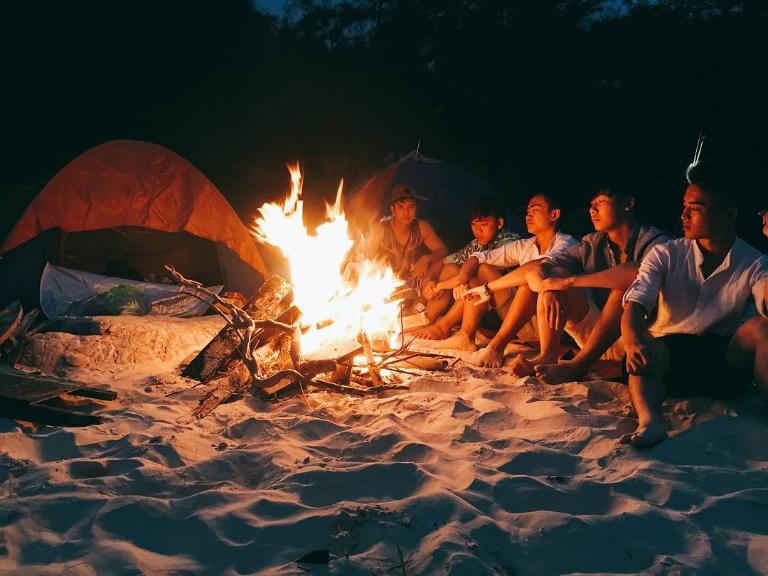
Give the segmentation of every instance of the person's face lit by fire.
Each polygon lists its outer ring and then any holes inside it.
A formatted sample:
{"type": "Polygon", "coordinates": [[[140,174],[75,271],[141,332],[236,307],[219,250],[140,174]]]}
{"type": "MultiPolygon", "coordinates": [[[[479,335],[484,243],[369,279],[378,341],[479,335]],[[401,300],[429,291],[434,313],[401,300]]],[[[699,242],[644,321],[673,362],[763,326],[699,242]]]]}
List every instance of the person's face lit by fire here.
{"type": "Polygon", "coordinates": [[[479,245],[486,246],[492,242],[504,224],[504,219],[494,216],[479,216],[471,219],[471,229],[473,234],[479,245]]]}
{"type": "Polygon", "coordinates": [[[417,217],[417,205],[415,200],[410,198],[403,198],[392,203],[391,208],[393,219],[399,224],[406,226],[410,225],[417,217]]]}
{"type": "Polygon", "coordinates": [[[555,209],[551,210],[548,201],[544,195],[535,195],[529,201],[527,205],[525,221],[527,231],[531,234],[538,234],[554,226],[560,216],[560,209],[555,209]]]}
{"type": "Polygon", "coordinates": [[[590,201],[589,211],[590,217],[596,231],[600,232],[604,232],[615,229],[620,225],[627,221],[630,215],[634,202],[633,198],[622,199],[616,195],[612,196],[607,193],[599,193],[590,201]]]}
{"type": "Polygon", "coordinates": [[[683,209],[681,218],[685,239],[705,239],[719,236],[734,224],[736,213],[735,209],[723,206],[712,196],[695,184],[691,184],[687,187],[683,200],[683,209]]]}

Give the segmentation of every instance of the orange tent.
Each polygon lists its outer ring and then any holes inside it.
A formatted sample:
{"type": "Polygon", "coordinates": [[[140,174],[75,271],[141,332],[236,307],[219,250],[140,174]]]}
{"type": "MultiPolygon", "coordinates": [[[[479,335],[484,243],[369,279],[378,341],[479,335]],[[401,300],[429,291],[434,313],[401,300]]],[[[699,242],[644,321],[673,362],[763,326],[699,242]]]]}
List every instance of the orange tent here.
{"type": "Polygon", "coordinates": [[[71,161],[51,180],[27,208],[0,248],[0,255],[8,252],[47,230],[57,228],[67,232],[80,232],[120,227],[140,227],[166,232],[186,232],[224,245],[262,275],[267,275],[267,268],[252,236],[218,189],[193,165],[177,154],[159,145],[140,141],[118,140],[96,146],[71,161]]]}

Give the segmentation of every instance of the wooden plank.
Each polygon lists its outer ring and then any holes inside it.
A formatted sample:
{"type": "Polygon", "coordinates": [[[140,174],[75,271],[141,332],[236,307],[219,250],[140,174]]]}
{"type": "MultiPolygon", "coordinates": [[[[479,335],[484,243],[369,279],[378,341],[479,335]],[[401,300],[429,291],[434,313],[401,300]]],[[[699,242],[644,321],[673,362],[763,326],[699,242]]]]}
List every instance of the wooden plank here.
{"type": "Polygon", "coordinates": [[[91,387],[84,387],[76,390],[71,393],[77,396],[109,401],[117,399],[117,393],[111,390],[91,387]]]}
{"type": "Polygon", "coordinates": [[[77,393],[82,390],[78,395],[110,400],[115,398],[116,394],[110,390],[104,390],[91,387],[88,384],[49,377],[38,374],[31,374],[16,370],[6,365],[0,365],[0,398],[21,400],[33,404],[53,398],[65,393],[77,393]]]}
{"type": "Polygon", "coordinates": [[[30,404],[22,400],[9,398],[0,402],[0,416],[20,420],[49,425],[66,426],[84,426],[101,423],[103,419],[102,417],[82,412],[55,407],[42,404],[30,404]]]}

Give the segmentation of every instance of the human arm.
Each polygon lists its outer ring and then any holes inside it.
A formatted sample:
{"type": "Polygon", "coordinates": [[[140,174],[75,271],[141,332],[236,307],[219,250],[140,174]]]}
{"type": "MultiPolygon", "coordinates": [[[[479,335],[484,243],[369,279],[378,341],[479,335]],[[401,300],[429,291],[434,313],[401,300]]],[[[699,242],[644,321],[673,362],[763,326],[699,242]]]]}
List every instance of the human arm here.
{"type": "Polygon", "coordinates": [[[526,276],[536,265],[536,261],[532,260],[499,278],[491,281],[484,285],[468,290],[464,296],[466,298],[472,299],[477,306],[489,300],[493,293],[510,288],[520,286],[526,283],[526,276]]]}
{"type": "Polygon", "coordinates": [[[548,290],[561,291],[573,288],[602,288],[614,290],[626,290],[636,278],[640,266],[639,262],[627,262],[593,273],[559,277],[551,276],[541,280],[541,290],[548,290]]]}
{"type": "Polygon", "coordinates": [[[631,374],[641,374],[648,370],[651,359],[651,347],[647,335],[647,314],[643,306],[635,302],[629,302],[625,305],[621,321],[621,332],[625,350],[627,370],[631,374]]]}
{"type": "Polygon", "coordinates": [[[414,263],[412,271],[413,276],[418,277],[424,277],[432,264],[440,261],[447,256],[448,250],[445,244],[429,223],[424,220],[419,220],[419,226],[424,244],[431,252],[422,256],[414,263]]]}

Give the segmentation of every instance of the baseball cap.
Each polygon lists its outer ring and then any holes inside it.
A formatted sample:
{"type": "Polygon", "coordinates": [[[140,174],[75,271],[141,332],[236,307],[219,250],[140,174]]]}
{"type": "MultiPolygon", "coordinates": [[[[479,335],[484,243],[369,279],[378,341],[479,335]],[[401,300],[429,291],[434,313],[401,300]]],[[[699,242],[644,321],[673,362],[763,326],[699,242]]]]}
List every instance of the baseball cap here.
{"type": "Polygon", "coordinates": [[[391,193],[390,202],[393,203],[400,200],[407,199],[411,199],[425,201],[427,200],[427,198],[416,193],[412,188],[400,185],[398,185],[392,189],[391,193]]]}

